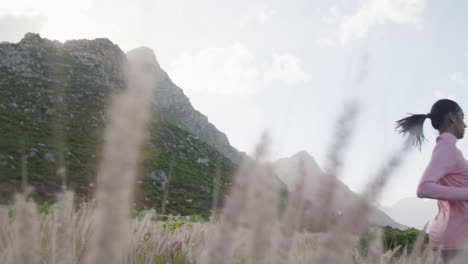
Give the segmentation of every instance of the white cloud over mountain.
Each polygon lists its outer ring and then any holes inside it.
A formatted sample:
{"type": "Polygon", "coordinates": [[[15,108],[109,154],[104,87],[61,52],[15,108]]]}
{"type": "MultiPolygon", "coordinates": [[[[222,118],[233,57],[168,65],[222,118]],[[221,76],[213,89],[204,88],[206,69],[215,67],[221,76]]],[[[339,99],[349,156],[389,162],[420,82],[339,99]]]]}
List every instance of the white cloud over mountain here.
{"type": "Polygon", "coordinates": [[[281,85],[293,85],[306,82],[310,79],[310,75],[303,69],[301,61],[298,57],[288,53],[278,54],[274,54],[265,61],[260,60],[246,45],[237,42],[232,45],[225,48],[206,48],[193,53],[186,52],[175,58],[171,63],[169,72],[174,81],[186,90],[191,92],[241,96],[253,94],[275,83],[281,85]]]}

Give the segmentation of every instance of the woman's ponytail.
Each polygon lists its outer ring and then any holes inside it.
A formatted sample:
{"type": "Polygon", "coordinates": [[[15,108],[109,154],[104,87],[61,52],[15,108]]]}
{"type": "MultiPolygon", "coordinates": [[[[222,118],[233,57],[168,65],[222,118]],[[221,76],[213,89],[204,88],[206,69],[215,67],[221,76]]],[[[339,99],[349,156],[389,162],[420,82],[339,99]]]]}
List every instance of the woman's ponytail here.
{"type": "Polygon", "coordinates": [[[413,114],[396,122],[396,127],[397,131],[401,134],[409,134],[409,142],[414,145],[421,149],[422,144],[425,139],[424,133],[423,132],[424,122],[426,118],[430,118],[430,114],[413,114]]]}
{"type": "Polygon", "coordinates": [[[451,112],[456,113],[462,110],[460,106],[454,101],[449,99],[440,99],[433,105],[429,114],[410,115],[410,116],[397,121],[396,126],[397,131],[402,134],[409,134],[409,139],[412,144],[419,147],[420,150],[422,144],[425,139],[423,129],[424,122],[426,118],[430,118],[433,128],[440,131],[443,126],[447,115],[451,112]]]}

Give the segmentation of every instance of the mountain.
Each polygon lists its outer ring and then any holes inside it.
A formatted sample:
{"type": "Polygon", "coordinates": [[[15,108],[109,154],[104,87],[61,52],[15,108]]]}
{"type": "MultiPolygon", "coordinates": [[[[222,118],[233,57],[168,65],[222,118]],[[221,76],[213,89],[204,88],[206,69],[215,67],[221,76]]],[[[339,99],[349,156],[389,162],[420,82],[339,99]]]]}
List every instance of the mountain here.
{"type": "Polygon", "coordinates": [[[164,113],[165,117],[169,119],[175,124],[182,127],[186,130],[217,150],[222,154],[237,164],[245,157],[245,154],[240,152],[230,145],[229,141],[226,135],[217,129],[214,125],[209,122],[207,117],[192,107],[188,97],[184,95],[183,90],[173,83],[166,72],[159,65],[152,50],[147,48],[141,48],[128,52],[128,56],[136,56],[142,58],[149,58],[155,69],[155,73],[158,77],[158,82],[155,88],[155,93],[153,106],[159,111],[164,113]]]}
{"type": "Polygon", "coordinates": [[[221,198],[231,183],[231,176],[243,154],[231,146],[226,136],[210,123],[206,117],[192,107],[189,100],[160,67],[153,52],[146,48],[139,48],[126,53],[108,39],[82,40],[73,40],[63,43],[42,38],[36,34],[29,33],[18,43],[0,43],[0,203],[11,202],[14,193],[20,190],[23,175],[34,189],[31,195],[39,202],[52,200],[61,188],[64,176],[67,187],[75,190],[79,201],[84,201],[93,195],[95,175],[103,142],[103,133],[107,119],[107,107],[112,96],[127,89],[126,69],[130,60],[144,58],[149,70],[157,77],[151,106],[152,118],[149,128],[148,139],[142,151],[143,155],[135,201],[137,208],[160,207],[165,204],[166,212],[177,214],[200,214],[207,217],[212,207],[213,193],[219,188],[221,198]],[[219,185],[214,186],[215,177],[219,185]]]}
{"type": "MultiPolygon", "coordinates": [[[[302,151],[288,158],[280,159],[273,163],[273,167],[279,178],[285,183],[289,190],[293,190],[298,179],[298,170],[301,159],[307,176],[305,180],[305,198],[310,201],[316,201],[325,176],[314,158],[305,151],[302,151]]],[[[362,199],[361,197],[350,190],[342,181],[337,178],[334,178],[334,182],[335,186],[333,203],[330,205],[336,215],[340,214],[358,201],[362,199]]],[[[368,218],[370,223],[382,226],[389,226],[400,229],[406,229],[407,227],[397,222],[376,207],[371,206],[371,210],[368,218]]]]}
{"type": "Polygon", "coordinates": [[[383,211],[394,219],[410,227],[422,229],[426,223],[430,222],[434,219],[438,212],[437,200],[430,200],[422,199],[415,197],[409,197],[400,200],[392,206],[384,207],[380,207],[383,211]],[[412,213],[417,211],[417,214],[412,213]]]}

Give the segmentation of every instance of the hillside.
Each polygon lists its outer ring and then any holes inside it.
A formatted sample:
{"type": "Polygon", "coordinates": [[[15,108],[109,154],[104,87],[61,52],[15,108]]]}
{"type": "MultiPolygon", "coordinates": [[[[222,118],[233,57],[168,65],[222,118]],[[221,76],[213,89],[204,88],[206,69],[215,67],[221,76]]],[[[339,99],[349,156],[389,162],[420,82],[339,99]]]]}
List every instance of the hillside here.
{"type": "Polygon", "coordinates": [[[143,158],[135,201],[138,208],[149,207],[161,208],[165,192],[167,212],[178,214],[200,214],[208,217],[212,204],[215,178],[219,179],[219,189],[223,194],[230,184],[232,174],[242,154],[230,146],[226,136],[209,123],[207,118],[193,108],[189,100],[160,67],[152,51],[141,47],[126,54],[117,46],[107,39],[86,40],[74,40],[63,43],[47,40],[35,34],[28,34],[18,43],[0,43],[0,203],[10,202],[14,193],[21,190],[21,180],[23,175],[34,188],[32,195],[37,201],[53,200],[57,192],[61,190],[64,180],[67,187],[76,191],[80,201],[84,201],[93,195],[96,170],[103,141],[103,131],[107,121],[106,110],[112,96],[126,89],[126,67],[131,56],[147,56],[150,68],[160,81],[156,84],[152,107],[153,115],[146,144],[143,150],[143,158]]]}
{"type": "MultiPolygon", "coordinates": [[[[287,185],[289,190],[293,189],[296,183],[298,175],[298,169],[299,161],[302,159],[308,178],[305,179],[305,198],[310,201],[316,201],[317,199],[318,191],[321,186],[324,179],[324,174],[314,158],[304,151],[302,151],[290,157],[278,160],[273,164],[275,171],[281,180],[287,185]]],[[[353,192],[339,179],[335,177],[335,187],[333,203],[330,205],[335,214],[339,215],[351,206],[361,199],[361,197],[353,192]]],[[[371,205],[371,210],[368,219],[371,224],[376,224],[382,226],[389,226],[400,229],[406,229],[407,227],[399,223],[377,208],[371,205]]]]}

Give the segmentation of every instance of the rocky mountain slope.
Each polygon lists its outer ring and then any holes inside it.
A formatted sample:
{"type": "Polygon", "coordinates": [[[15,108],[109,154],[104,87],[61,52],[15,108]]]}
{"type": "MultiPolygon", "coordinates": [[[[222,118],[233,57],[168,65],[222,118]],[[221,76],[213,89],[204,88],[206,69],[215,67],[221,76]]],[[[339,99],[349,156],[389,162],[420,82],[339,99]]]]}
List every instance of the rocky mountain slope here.
{"type": "MultiPolygon", "coordinates": [[[[310,201],[316,201],[319,193],[318,189],[323,186],[324,174],[317,163],[314,158],[304,151],[302,151],[290,157],[278,160],[273,165],[275,171],[280,179],[287,185],[289,190],[293,190],[298,178],[298,173],[297,173],[300,160],[302,159],[304,167],[308,177],[305,180],[305,198],[310,201]]],[[[342,181],[335,177],[335,187],[333,203],[329,204],[335,213],[335,215],[339,215],[362,198],[350,190],[342,181]]],[[[382,226],[389,226],[400,229],[406,229],[407,227],[399,223],[377,208],[371,205],[371,211],[368,219],[370,223],[382,226]]]]}
{"type": "MultiPolygon", "coordinates": [[[[23,176],[34,188],[33,196],[40,201],[53,199],[56,192],[60,190],[65,176],[66,185],[77,192],[79,198],[85,200],[93,194],[95,175],[103,139],[103,132],[107,119],[106,112],[111,96],[126,89],[126,68],[128,64],[127,55],[108,39],[84,40],[73,40],[62,43],[45,39],[36,34],[28,34],[18,43],[0,43],[0,202],[11,202],[13,193],[21,189],[21,180],[23,176]]],[[[192,107],[189,100],[160,67],[152,51],[144,47],[129,52],[128,56],[145,56],[159,81],[156,85],[152,106],[153,118],[150,126],[149,137],[143,150],[144,154],[136,196],[137,207],[165,207],[170,213],[209,215],[214,193],[218,188],[221,194],[229,187],[233,170],[242,155],[230,145],[225,135],[209,123],[208,119],[192,107]],[[212,184],[217,177],[218,185],[212,184]]]]}
{"type": "MultiPolygon", "coordinates": [[[[176,124],[182,127],[186,130],[217,150],[236,164],[239,164],[245,154],[240,152],[230,145],[229,141],[226,135],[209,122],[207,117],[192,107],[188,97],[184,95],[183,90],[173,83],[166,72],[160,67],[156,60],[154,60],[159,78],[159,82],[155,90],[154,107],[158,110],[162,112],[176,124]]],[[[147,55],[151,57],[152,51],[144,48],[140,50],[150,54],[147,55]]]]}

